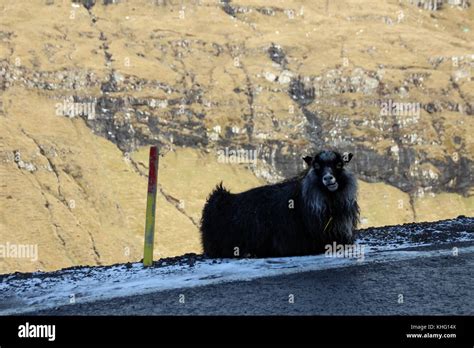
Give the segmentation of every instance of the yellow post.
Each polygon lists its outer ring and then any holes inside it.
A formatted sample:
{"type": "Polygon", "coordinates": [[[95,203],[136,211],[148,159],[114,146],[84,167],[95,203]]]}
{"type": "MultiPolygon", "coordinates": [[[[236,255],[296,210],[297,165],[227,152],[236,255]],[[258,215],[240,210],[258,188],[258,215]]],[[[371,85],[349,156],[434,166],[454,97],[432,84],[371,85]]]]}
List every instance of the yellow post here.
{"type": "Polygon", "coordinates": [[[153,262],[154,230],[155,224],[156,196],[157,188],[158,160],[158,152],[156,146],[150,147],[149,164],[148,190],[147,195],[146,220],[145,232],[144,247],[144,255],[143,262],[144,266],[151,266],[153,262]]]}

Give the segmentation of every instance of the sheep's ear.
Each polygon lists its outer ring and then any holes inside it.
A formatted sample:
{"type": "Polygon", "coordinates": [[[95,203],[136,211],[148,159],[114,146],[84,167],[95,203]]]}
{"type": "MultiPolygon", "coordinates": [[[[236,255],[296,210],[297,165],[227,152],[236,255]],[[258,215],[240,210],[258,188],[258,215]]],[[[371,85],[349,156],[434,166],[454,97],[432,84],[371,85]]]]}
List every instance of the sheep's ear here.
{"type": "Polygon", "coordinates": [[[353,156],[353,154],[349,152],[344,152],[342,157],[345,164],[349,163],[351,160],[353,156]]]}
{"type": "Polygon", "coordinates": [[[310,156],[307,156],[303,157],[303,159],[309,167],[310,166],[311,166],[313,158],[310,156]]]}

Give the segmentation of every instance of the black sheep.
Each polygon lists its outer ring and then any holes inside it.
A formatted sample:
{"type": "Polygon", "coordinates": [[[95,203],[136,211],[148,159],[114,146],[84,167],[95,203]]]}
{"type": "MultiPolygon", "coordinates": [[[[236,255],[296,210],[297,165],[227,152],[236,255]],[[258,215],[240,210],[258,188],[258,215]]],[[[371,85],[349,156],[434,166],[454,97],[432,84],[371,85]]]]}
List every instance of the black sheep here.
{"type": "Polygon", "coordinates": [[[326,245],[335,242],[339,244],[353,244],[353,232],[359,220],[359,208],[356,200],[357,186],[355,177],[343,167],[353,158],[351,153],[340,154],[334,151],[323,151],[312,157],[303,157],[309,167],[295,177],[276,184],[267,185],[236,194],[231,193],[220,184],[209,196],[203,210],[201,222],[202,243],[205,254],[210,257],[262,257],[304,255],[322,253],[326,245]]]}

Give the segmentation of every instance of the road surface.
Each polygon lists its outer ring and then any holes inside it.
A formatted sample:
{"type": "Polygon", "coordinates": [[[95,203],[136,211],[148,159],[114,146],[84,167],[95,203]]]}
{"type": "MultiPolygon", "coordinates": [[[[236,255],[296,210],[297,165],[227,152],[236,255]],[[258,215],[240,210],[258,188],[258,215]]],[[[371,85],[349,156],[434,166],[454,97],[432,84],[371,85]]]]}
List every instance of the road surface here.
{"type": "Polygon", "coordinates": [[[474,315],[474,218],[460,217],[455,219],[429,223],[421,223],[365,229],[358,232],[357,245],[362,253],[357,256],[313,255],[297,257],[257,259],[209,259],[202,255],[191,254],[159,260],[152,267],[144,268],[140,262],[98,267],[77,267],[54,272],[0,275],[0,315],[265,315],[474,315]]]}
{"type": "Polygon", "coordinates": [[[148,294],[82,304],[67,305],[51,310],[35,312],[40,315],[408,315],[474,315],[474,253],[462,254],[462,247],[458,256],[443,256],[377,264],[355,266],[257,279],[245,282],[234,282],[182,289],[164,291],[148,294]]]}

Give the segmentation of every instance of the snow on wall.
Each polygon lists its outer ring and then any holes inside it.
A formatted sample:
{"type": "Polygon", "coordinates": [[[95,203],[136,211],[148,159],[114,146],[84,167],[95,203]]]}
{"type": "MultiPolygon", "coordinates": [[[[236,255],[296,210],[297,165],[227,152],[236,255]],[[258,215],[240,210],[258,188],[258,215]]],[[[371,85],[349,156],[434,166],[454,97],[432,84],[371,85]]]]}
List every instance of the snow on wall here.
{"type": "Polygon", "coordinates": [[[186,288],[233,281],[246,281],[258,278],[342,267],[355,267],[365,264],[381,262],[393,262],[423,257],[444,256],[453,256],[457,253],[474,253],[474,218],[462,218],[434,223],[413,224],[380,228],[374,228],[360,231],[357,242],[359,253],[350,257],[343,257],[324,255],[258,259],[207,259],[201,256],[190,262],[161,263],[154,267],[144,268],[141,263],[126,264],[103,267],[86,267],[62,270],[50,273],[14,274],[0,277],[0,315],[10,315],[80,303],[174,289],[186,288]],[[458,246],[455,251],[452,246],[458,246]]]}

